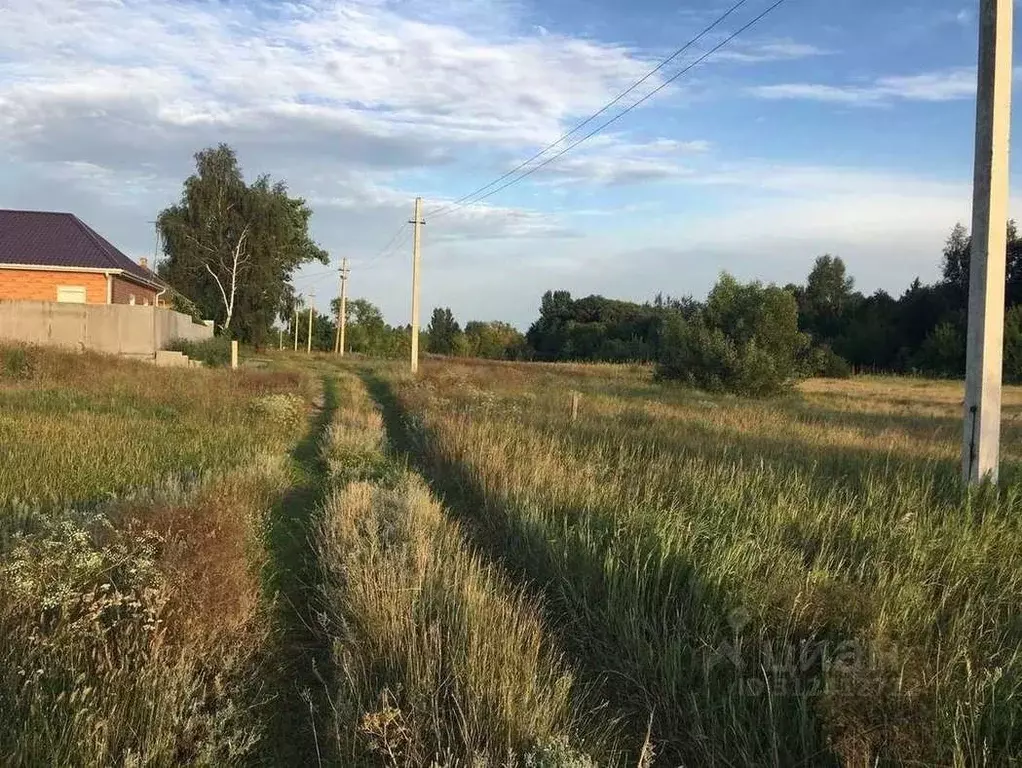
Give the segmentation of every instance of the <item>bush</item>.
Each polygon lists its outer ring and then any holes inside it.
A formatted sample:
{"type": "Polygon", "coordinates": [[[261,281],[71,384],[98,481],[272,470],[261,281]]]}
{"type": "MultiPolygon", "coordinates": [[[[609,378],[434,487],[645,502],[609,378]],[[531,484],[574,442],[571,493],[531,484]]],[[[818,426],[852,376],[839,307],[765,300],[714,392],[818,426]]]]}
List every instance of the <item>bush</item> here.
{"type": "Polygon", "coordinates": [[[824,344],[812,347],[801,362],[802,374],[807,377],[816,377],[840,379],[849,378],[852,374],[851,365],[842,357],[833,351],[829,345],[824,344]]]}
{"type": "Polygon", "coordinates": [[[662,380],[678,380],[709,391],[723,390],[754,396],[769,396],[782,391],[796,376],[796,358],[807,345],[807,336],[798,332],[796,301],[791,294],[774,286],[763,287],[760,283],[741,284],[724,273],[709,296],[705,309],[686,320],[677,312],[666,318],[661,339],[656,376],[662,380]]]}
{"type": "Polygon", "coordinates": [[[738,356],[733,343],[720,330],[711,330],[698,318],[686,322],[679,316],[672,316],[665,324],[656,375],[660,380],[675,380],[709,391],[719,391],[728,389],[728,383],[736,380],[738,369],[738,356]]]}
{"type": "Polygon", "coordinates": [[[31,377],[35,369],[35,361],[30,349],[23,346],[0,349],[0,378],[21,379],[26,379],[31,377]]]}
{"type": "Polygon", "coordinates": [[[196,341],[181,339],[172,340],[166,349],[180,352],[192,359],[199,360],[211,367],[228,366],[231,361],[231,339],[226,336],[218,336],[206,340],[196,341]]]}
{"type": "Polygon", "coordinates": [[[911,367],[929,375],[941,377],[956,377],[964,374],[966,345],[964,334],[952,323],[946,322],[937,326],[926,338],[919,349],[911,359],[911,367]]]}
{"type": "Polygon", "coordinates": [[[1015,384],[1022,383],[1022,305],[1016,305],[1007,310],[1005,317],[1004,332],[1003,377],[1005,382],[1015,384]]]}

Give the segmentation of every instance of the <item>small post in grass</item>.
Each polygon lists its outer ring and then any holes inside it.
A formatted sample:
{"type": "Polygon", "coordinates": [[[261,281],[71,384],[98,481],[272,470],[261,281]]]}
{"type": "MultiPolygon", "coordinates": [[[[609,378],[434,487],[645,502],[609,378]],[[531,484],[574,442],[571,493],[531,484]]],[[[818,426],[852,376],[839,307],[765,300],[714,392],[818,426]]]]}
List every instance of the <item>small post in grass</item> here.
{"type": "Polygon", "coordinates": [[[236,370],[238,367],[238,340],[231,340],[231,366],[232,370],[236,370]]]}
{"type": "Polygon", "coordinates": [[[571,422],[577,422],[580,398],[580,394],[576,391],[572,391],[571,396],[571,422]]]}

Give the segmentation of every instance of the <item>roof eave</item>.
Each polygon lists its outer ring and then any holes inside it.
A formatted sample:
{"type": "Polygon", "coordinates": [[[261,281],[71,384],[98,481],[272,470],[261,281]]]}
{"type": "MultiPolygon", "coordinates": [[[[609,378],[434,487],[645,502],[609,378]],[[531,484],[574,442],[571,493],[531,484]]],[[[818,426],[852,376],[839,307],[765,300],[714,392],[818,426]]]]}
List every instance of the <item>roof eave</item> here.
{"type": "Polygon", "coordinates": [[[15,270],[26,270],[99,274],[110,275],[115,275],[140,284],[147,287],[151,287],[161,291],[170,287],[157,281],[144,278],[121,268],[79,267],[75,266],[8,263],[0,263],[0,269],[15,270]]]}

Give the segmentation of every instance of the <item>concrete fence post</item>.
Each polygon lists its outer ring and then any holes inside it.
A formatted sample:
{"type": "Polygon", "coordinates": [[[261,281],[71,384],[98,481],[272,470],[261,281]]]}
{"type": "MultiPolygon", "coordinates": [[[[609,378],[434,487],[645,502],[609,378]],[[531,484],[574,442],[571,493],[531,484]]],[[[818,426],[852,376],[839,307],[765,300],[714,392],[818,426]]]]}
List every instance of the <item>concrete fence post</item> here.
{"type": "Polygon", "coordinates": [[[232,370],[236,370],[238,367],[238,340],[231,340],[231,366],[232,370]]]}

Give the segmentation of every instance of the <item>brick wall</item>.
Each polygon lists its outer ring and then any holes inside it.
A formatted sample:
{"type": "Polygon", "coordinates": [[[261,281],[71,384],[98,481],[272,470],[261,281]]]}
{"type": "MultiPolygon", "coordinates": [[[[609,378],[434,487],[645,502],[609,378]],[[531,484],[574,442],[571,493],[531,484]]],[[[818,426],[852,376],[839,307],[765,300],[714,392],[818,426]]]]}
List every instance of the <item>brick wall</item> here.
{"type": "Polygon", "coordinates": [[[90,304],[105,304],[107,299],[107,277],[100,273],[83,273],[37,270],[22,270],[0,269],[0,299],[48,301],[57,301],[57,286],[77,286],[86,288],[86,302],[90,304]]]}
{"type": "Polygon", "coordinates": [[[112,303],[117,304],[131,304],[130,297],[134,295],[136,305],[153,304],[155,300],[156,292],[154,289],[148,288],[115,276],[113,279],[112,299],[112,303]]]}

